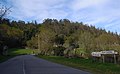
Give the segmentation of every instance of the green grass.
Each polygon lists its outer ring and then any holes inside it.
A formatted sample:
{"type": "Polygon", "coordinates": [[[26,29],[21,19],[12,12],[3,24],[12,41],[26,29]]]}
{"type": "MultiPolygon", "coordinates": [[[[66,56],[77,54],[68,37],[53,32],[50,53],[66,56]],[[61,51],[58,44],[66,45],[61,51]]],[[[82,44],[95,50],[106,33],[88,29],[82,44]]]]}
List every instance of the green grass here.
{"type": "Polygon", "coordinates": [[[33,54],[33,51],[35,50],[29,49],[25,49],[13,48],[14,49],[9,49],[8,54],[9,55],[22,55],[29,54],[33,54]]]}
{"type": "Polygon", "coordinates": [[[29,49],[23,49],[17,48],[13,48],[8,50],[8,55],[3,55],[5,56],[1,55],[0,56],[0,63],[1,63],[11,58],[19,55],[32,54],[33,54],[33,50],[35,53],[35,50],[29,49]]]}
{"type": "Polygon", "coordinates": [[[93,62],[92,60],[88,59],[73,58],[69,59],[64,57],[52,56],[41,56],[39,55],[38,57],[48,60],[54,62],[59,63],[64,65],[73,67],[78,69],[82,69],[83,70],[88,71],[95,74],[120,74],[120,65],[109,63],[103,63],[105,64],[97,62],[93,62]]]}
{"type": "Polygon", "coordinates": [[[14,55],[8,56],[4,56],[0,55],[0,63],[1,63],[13,57],[14,57],[14,55]]]}

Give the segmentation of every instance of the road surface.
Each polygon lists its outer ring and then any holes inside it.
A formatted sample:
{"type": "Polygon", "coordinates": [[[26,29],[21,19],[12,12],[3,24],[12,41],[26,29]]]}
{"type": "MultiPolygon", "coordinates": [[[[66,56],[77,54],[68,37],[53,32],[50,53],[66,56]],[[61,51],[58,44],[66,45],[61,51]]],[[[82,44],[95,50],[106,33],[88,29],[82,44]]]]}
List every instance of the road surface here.
{"type": "Polygon", "coordinates": [[[0,74],[89,74],[91,73],[87,72],[80,70],[72,68],[58,64],[47,61],[36,57],[31,55],[21,55],[23,56],[18,56],[11,59],[7,61],[0,64],[0,74]]]}

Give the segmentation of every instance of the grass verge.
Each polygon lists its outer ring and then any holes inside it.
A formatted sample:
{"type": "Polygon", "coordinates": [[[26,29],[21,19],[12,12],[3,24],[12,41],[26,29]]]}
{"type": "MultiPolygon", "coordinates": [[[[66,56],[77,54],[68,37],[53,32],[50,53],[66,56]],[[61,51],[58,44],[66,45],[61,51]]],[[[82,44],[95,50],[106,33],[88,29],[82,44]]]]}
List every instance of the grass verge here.
{"type": "Polygon", "coordinates": [[[15,56],[13,55],[6,56],[0,55],[0,56],[0,63],[1,63],[13,57],[15,56]]]}
{"type": "Polygon", "coordinates": [[[8,55],[3,55],[5,56],[1,55],[0,56],[0,63],[1,63],[7,60],[16,56],[20,55],[33,54],[33,51],[35,50],[29,49],[25,49],[15,48],[11,48],[13,49],[8,49],[8,55]]]}
{"type": "Polygon", "coordinates": [[[39,55],[38,57],[45,59],[49,61],[55,62],[61,64],[75,68],[83,70],[88,71],[94,74],[120,74],[120,65],[109,63],[105,63],[93,62],[92,60],[88,59],[73,58],[69,59],[64,57],[54,56],[43,56],[39,55]]]}
{"type": "Polygon", "coordinates": [[[35,50],[29,49],[25,49],[15,48],[11,48],[13,49],[9,49],[8,54],[9,55],[24,55],[29,54],[33,54],[33,51],[35,50]]]}

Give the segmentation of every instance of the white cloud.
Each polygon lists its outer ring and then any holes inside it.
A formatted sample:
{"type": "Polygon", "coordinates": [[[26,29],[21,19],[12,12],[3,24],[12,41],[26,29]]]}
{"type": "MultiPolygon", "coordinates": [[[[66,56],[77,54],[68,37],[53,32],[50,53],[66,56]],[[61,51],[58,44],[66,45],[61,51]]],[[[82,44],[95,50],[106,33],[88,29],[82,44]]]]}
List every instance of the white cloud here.
{"type": "Polygon", "coordinates": [[[120,21],[117,20],[120,19],[120,12],[119,14],[120,10],[120,6],[119,4],[120,0],[116,1],[110,0],[73,0],[75,1],[71,2],[72,4],[70,8],[71,8],[73,13],[72,14],[71,18],[76,21],[76,20],[79,21],[83,21],[83,22],[91,25],[92,24],[98,27],[104,28],[115,32],[117,28],[118,33],[119,32],[118,29],[120,29],[120,27],[118,27],[120,22],[120,21]]]}
{"type": "Polygon", "coordinates": [[[77,11],[84,8],[90,7],[94,6],[92,7],[95,7],[100,5],[101,6],[105,4],[108,0],[74,0],[73,2],[72,0],[70,5],[71,9],[73,9],[75,11],[77,11]]]}
{"type": "Polygon", "coordinates": [[[32,20],[36,19],[40,19],[51,18],[60,18],[61,16],[61,19],[66,17],[67,15],[67,13],[63,10],[58,9],[61,8],[64,6],[65,1],[63,0],[51,0],[53,1],[49,0],[12,0],[13,6],[14,7],[13,10],[13,14],[10,15],[12,16],[18,19],[18,18],[20,19],[24,19],[27,18],[25,19],[29,18],[27,19],[32,18],[34,19],[32,20]]]}
{"type": "Polygon", "coordinates": [[[9,15],[16,19],[18,20],[18,19],[27,21],[36,20],[40,22],[44,19],[48,18],[52,18],[61,19],[67,18],[73,21],[79,21],[79,22],[83,21],[85,23],[92,24],[98,27],[105,28],[114,31],[117,29],[118,32],[120,32],[120,28],[119,25],[120,21],[117,19],[120,19],[120,4],[120,0],[115,0],[117,1],[111,0],[6,0],[13,4],[12,13],[9,15]]]}

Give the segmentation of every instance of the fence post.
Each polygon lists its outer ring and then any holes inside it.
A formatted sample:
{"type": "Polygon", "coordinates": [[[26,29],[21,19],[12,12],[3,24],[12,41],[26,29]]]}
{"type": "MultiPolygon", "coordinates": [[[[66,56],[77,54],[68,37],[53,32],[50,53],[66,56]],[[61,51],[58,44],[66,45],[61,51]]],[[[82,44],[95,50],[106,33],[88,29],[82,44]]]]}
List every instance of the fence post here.
{"type": "Polygon", "coordinates": [[[114,53],[114,62],[116,65],[116,55],[114,53]]]}
{"type": "Polygon", "coordinates": [[[102,57],[103,63],[105,63],[105,58],[103,54],[102,57]]]}

